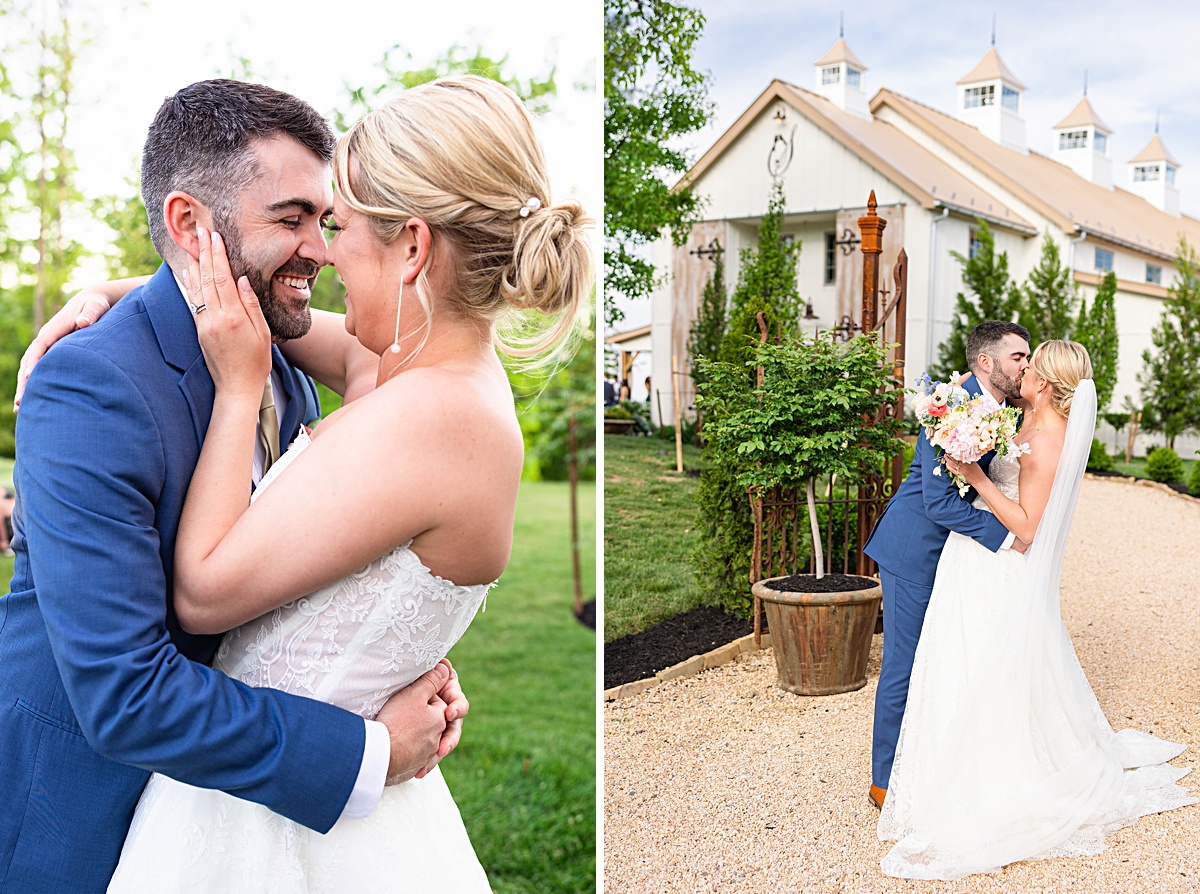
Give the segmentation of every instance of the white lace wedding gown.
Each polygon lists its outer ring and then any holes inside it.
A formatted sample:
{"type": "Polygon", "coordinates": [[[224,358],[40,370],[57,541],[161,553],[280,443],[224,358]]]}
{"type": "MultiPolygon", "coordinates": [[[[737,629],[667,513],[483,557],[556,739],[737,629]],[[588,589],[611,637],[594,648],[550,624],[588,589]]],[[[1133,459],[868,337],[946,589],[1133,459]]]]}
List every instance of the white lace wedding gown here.
{"type": "MultiPolygon", "coordinates": [[[[943,550],[916,654],[894,766],[878,827],[879,839],[898,841],[881,863],[886,875],[909,878],[952,879],[973,873],[993,871],[1018,860],[1097,853],[1104,849],[1104,834],[1135,822],[1138,817],[1197,802],[1175,782],[1188,772],[1165,764],[1185,748],[1134,730],[1113,732],[1087,682],[1058,611],[1058,568],[1053,568],[1052,588],[1029,583],[1027,557],[1010,550],[993,553],[966,536],[951,533],[943,550]]],[[[1020,463],[1014,456],[993,461],[989,476],[1006,496],[1017,500],[1020,463]]],[[[1062,533],[1065,540],[1073,498],[1062,533]]]]}
{"type": "MultiPolygon", "coordinates": [[[[386,787],[380,803],[366,820],[341,820],[322,836],[257,804],[216,791],[193,787],[156,773],[151,777],[139,803],[109,892],[271,892],[277,894],[332,892],[491,892],[439,768],[424,777],[386,787]]],[[[213,666],[252,686],[274,688],[321,700],[372,718],[389,697],[433,667],[465,631],[487,595],[488,586],[459,586],[432,575],[406,543],[349,577],[277,609],[225,635],[213,666]]],[[[259,495],[310,442],[303,433],[266,475],[255,493],[259,495]]]]}

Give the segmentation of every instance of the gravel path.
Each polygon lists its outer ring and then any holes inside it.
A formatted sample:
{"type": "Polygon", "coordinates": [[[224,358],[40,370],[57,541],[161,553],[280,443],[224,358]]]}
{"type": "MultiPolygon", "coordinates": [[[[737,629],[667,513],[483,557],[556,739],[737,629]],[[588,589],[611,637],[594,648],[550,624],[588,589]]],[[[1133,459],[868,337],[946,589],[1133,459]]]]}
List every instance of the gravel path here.
{"type": "MultiPolygon", "coordinates": [[[[736,662],[604,706],[604,890],[609,894],[625,892],[923,892],[1200,892],[1200,804],[1148,818],[1109,837],[1109,850],[1092,857],[1013,864],[1001,873],[948,882],[908,882],[884,877],[877,866],[889,846],[876,839],[877,811],[868,804],[872,710],[883,640],[875,637],[867,687],[857,692],[820,698],[795,696],[778,688],[771,651],[747,652],[736,662]]],[[[1062,610],[1082,665],[1113,727],[1134,727],[1189,746],[1175,766],[1200,766],[1200,502],[1120,481],[1089,479],[1084,483],[1063,574],[1062,610]]],[[[1200,796],[1200,771],[1181,782],[1194,795],[1200,796]]]]}

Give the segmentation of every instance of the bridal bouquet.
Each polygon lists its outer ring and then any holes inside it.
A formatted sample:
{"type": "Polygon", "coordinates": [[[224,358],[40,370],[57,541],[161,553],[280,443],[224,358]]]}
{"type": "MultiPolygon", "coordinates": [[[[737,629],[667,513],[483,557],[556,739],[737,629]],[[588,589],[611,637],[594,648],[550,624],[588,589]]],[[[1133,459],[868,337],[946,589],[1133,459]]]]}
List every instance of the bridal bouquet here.
{"type": "MultiPolygon", "coordinates": [[[[1030,446],[1016,444],[1014,440],[1018,427],[1019,410],[1014,407],[1000,408],[982,395],[973,397],[956,383],[959,375],[956,371],[948,383],[933,382],[927,372],[916,380],[917,388],[910,393],[914,394],[913,407],[918,420],[925,428],[926,435],[935,448],[940,465],[932,471],[939,476],[947,455],[962,463],[976,462],[986,453],[995,449],[998,456],[1027,453],[1030,446]]],[[[957,473],[949,472],[962,497],[970,487],[957,473]]]]}

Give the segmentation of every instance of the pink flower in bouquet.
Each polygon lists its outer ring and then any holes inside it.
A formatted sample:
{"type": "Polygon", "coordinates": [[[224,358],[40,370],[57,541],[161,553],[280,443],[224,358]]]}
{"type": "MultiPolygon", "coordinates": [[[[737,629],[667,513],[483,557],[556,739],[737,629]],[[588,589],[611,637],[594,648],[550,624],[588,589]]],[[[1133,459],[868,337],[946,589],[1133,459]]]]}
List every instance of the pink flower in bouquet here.
{"type": "Polygon", "coordinates": [[[946,413],[948,408],[945,403],[938,404],[935,402],[925,409],[927,414],[935,417],[941,417],[946,413]]]}

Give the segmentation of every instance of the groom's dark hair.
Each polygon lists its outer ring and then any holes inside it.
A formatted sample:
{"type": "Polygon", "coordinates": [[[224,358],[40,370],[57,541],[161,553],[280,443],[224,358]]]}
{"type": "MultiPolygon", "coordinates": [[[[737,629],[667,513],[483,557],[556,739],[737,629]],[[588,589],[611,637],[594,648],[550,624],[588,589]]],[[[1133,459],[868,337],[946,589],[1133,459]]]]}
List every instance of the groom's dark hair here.
{"type": "Polygon", "coordinates": [[[978,358],[980,354],[986,354],[994,358],[998,358],[1001,342],[1006,335],[1013,334],[1019,336],[1028,342],[1030,338],[1029,330],[1017,323],[1008,321],[989,320],[976,325],[969,334],[966,349],[968,366],[972,373],[978,373],[978,358]]]}
{"type": "Polygon", "coordinates": [[[335,141],[328,123],[310,105],[295,97],[266,86],[223,79],[196,82],[164,100],[149,130],[142,154],[141,189],[154,247],[164,259],[177,250],[166,229],[163,207],[166,196],[175,190],[185,191],[207,205],[218,219],[234,217],[238,195],[258,174],[251,151],[254,140],[279,135],[290,136],[328,164],[332,158],[335,141]]]}

